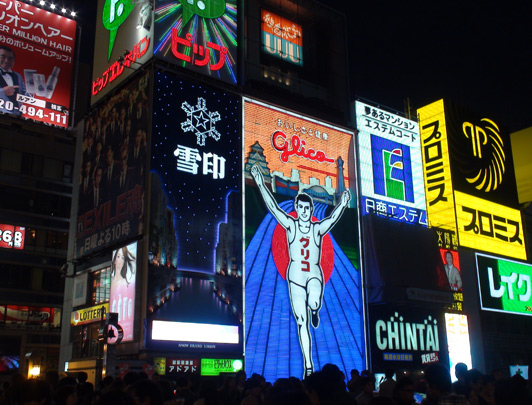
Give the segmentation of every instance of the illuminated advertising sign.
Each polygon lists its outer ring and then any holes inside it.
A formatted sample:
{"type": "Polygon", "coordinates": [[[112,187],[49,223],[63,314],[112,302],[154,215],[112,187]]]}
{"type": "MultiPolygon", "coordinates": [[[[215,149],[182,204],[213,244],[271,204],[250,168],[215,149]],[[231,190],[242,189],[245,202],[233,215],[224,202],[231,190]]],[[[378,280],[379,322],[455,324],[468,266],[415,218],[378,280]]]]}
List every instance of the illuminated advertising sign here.
{"type": "Polygon", "coordinates": [[[402,117],[360,102],[356,102],[356,116],[358,131],[357,135],[360,161],[362,201],[362,215],[374,214],[407,223],[427,225],[427,220],[419,129],[417,122],[402,117]]]}
{"type": "Polygon", "coordinates": [[[216,376],[221,374],[219,373],[235,373],[243,368],[243,361],[240,359],[201,359],[201,375],[206,376],[216,376]]]}
{"type": "Polygon", "coordinates": [[[481,308],[484,310],[532,316],[532,267],[531,265],[480,254],[476,253],[476,258],[481,304],[481,308]]]}
{"type": "Polygon", "coordinates": [[[0,224],[0,248],[4,248],[20,250],[24,249],[25,227],[4,224],[0,224]]]}
{"type": "Polygon", "coordinates": [[[239,97],[161,73],[156,73],[153,132],[151,149],[150,260],[148,280],[148,310],[151,328],[147,343],[149,347],[197,351],[224,351],[241,353],[243,349],[242,221],[241,102],[239,97]]]}
{"type": "Polygon", "coordinates": [[[148,104],[149,84],[148,75],[144,73],[117,94],[111,97],[85,120],[81,151],[81,168],[78,201],[78,214],[75,255],[79,257],[90,254],[134,237],[142,232],[144,208],[143,204],[146,164],[146,143],[149,119],[148,114],[148,104]]]}
{"type": "Polygon", "coordinates": [[[183,68],[215,78],[231,84],[237,83],[237,0],[180,0],[180,4],[170,5],[164,0],[155,0],[155,37],[157,41],[154,48],[155,56],[177,65],[183,68]]]}
{"type": "Polygon", "coordinates": [[[364,343],[362,321],[359,252],[357,198],[353,133],[246,98],[244,102],[245,158],[246,318],[246,373],[262,373],[267,379],[273,381],[280,377],[290,375],[302,376],[319,369],[326,363],[338,364],[347,375],[350,369],[364,367],[364,343]]]}
{"type": "Polygon", "coordinates": [[[499,125],[490,118],[474,114],[451,103],[445,101],[445,113],[449,146],[449,153],[454,190],[504,205],[517,207],[517,191],[509,134],[499,125]]]}
{"type": "MultiPolygon", "coordinates": [[[[200,369],[201,363],[201,359],[186,359],[172,358],[168,358],[165,362],[165,374],[190,374],[198,372],[200,369]]],[[[165,375],[164,374],[159,375],[165,375]]]]}
{"type": "Polygon", "coordinates": [[[302,27],[299,25],[262,8],[261,15],[262,45],[265,52],[299,66],[303,66],[302,27]]]}
{"type": "Polygon", "coordinates": [[[19,1],[5,0],[0,3],[0,69],[0,113],[66,128],[69,120],[72,74],[75,55],[76,29],[75,21],[19,1]]]}
{"type": "Polygon", "coordinates": [[[109,303],[105,303],[91,307],[78,310],[71,313],[71,322],[70,322],[72,326],[81,325],[101,321],[105,313],[109,312],[109,303]]]}
{"type": "Polygon", "coordinates": [[[527,256],[524,241],[523,225],[520,211],[456,191],[455,193],[458,234],[461,246],[514,258],[526,260],[527,256]]]}
{"type": "Polygon", "coordinates": [[[135,1],[131,0],[98,0],[97,12],[96,37],[93,64],[93,76],[91,86],[91,105],[102,98],[133,73],[153,56],[153,7],[148,0],[135,1]]]}
{"type": "Polygon", "coordinates": [[[370,340],[372,357],[371,361],[374,369],[399,368],[413,369],[437,362],[446,362],[447,355],[443,317],[439,314],[402,307],[395,309],[389,306],[369,306],[370,340]]]}
{"type": "Polygon", "coordinates": [[[456,234],[456,226],[454,200],[452,187],[446,123],[443,99],[418,110],[425,182],[425,189],[427,204],[427,211],[429,222],[429,227],[436,227],[456,234]]]}
{"type": "MultiPolygon", "coordinates": [[[[457,363],[463,363],[467,365],[469,370],[472,368],[472,364],[468,323],[468,319],[466,315],[449,313],[445,313],[446,337],[447,337],[449,356],[449,369],[453,371],[457,363]]],[[[457,380],[452,372],[453,381],[457,380]]]]}
{"type": "Polygon", "coordinates": [[[123,337],[122,342],[133,341],[134,331],[135,303],[135,292],[137,269],[137,242],[122,247],[112,252],[111,277],[110,304],[110,313],[118,313],[118,324],[123,328],[123,337]]]}

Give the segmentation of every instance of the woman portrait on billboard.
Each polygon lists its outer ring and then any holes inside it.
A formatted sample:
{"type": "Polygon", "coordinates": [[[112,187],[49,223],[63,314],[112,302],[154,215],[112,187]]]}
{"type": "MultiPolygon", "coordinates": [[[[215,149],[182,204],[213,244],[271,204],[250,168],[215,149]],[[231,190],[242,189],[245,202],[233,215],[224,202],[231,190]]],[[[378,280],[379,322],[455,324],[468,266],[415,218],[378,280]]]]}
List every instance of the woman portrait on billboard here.
{"type": "Polygon", "coordinates": [[[133,325],[134,313],[135,291],[136,267],[136,243],[130,245],[122,247],[113,252],[111,267],[111,285],[110,302],[111,306],[110,311],[118,313],[118,321],[124,332],[124,341],[133,339],[133,325]]]}

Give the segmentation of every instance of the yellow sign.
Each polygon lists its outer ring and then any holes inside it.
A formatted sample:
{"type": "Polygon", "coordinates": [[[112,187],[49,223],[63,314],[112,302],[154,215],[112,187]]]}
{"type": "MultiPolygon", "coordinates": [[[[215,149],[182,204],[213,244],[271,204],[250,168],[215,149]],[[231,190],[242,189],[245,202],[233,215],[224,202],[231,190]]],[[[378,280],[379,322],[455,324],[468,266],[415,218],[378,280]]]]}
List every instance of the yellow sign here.
{"type": "Polygon", "coordinates": [[[156,357],[158,358],[153,358],[153,364],[154,372],[158,374],[160,376],[162,376],[166,374],[166,358],[164,357],[156,357]]]}
{"type": "Polygon", "coordinates": [[[453,190],[452,186],[448,145],[443,99],[418,109],[422,149],[425,183],[425,190],[427,202],[427,214],[429,227],[436,227],[456,233],[456,228],[454,204],[453,190]]]}
{"type": "Polygon", "coordinates": [[[74,311],[72,312],[71,317],[71,325],[75,326],[90,323],[97,322],[102,320],[103,313],[109,312],[109,303],[105,303],[99,305],[74,311]]]}
{"type": "Polygon", "coordinates": [[[456,208],[459,242],[461,246],[492,253],[524,260],[527,259],[521,215],[521,211],[455,191],[456,208]]]}

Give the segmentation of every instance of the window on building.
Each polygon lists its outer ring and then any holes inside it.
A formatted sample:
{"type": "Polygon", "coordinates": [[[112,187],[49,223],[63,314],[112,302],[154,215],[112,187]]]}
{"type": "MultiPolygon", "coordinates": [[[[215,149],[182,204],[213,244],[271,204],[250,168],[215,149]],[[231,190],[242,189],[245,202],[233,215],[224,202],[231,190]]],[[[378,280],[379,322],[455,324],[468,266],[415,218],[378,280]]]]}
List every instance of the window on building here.
{"type": "Polygon", "coordinates": [[[110,293],[111,275],[111,269],[112,268],[108,267],[91,273],[92,277],[92,294],[91,298],[92,302],[92,305],[97,305],[102,303],[109,302],[110,293]]]}

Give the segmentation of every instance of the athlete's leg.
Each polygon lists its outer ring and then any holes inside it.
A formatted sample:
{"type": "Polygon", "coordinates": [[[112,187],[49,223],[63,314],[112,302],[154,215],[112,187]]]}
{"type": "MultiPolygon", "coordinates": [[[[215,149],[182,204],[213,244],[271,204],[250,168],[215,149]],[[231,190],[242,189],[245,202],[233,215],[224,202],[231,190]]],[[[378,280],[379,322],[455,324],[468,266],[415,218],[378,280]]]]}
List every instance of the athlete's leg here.
{"type": "Polygon", "coordinates": [[[322,281],[316,278],[311,278],[307,283],[307,300],[308,306],[311,312],[311,322],[313,327],[317,328],[319,324],[319,310],[321,309],[323,298],[323,285],[322,281]]]}
{"type": "Polygon", "coordinates": [[[305,371],[305,375],[313,372],[312,351],[312,346],[309,328],[308,308],[307,299],[307,293],[305,288],[289,281],[288,283],[290,299],[293,313],[297,326],[300,345],[303,356],[305,371]]]}

